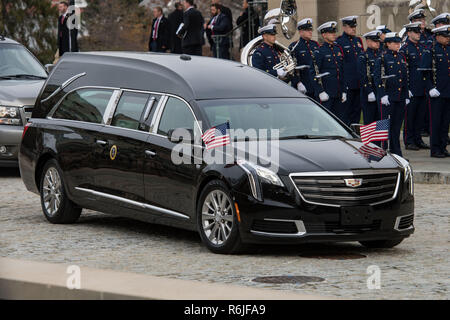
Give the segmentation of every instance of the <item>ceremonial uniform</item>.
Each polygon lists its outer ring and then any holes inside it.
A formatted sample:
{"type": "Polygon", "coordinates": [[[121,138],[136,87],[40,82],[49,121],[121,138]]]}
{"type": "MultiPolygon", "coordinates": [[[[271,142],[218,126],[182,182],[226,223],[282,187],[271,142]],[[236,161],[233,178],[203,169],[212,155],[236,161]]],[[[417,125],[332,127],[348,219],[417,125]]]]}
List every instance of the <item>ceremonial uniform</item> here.
{"type": "Polygon", "coordinates": [[[360,97],[363,115],[363,120],[365,125],[369,124],[380,119],[378,102],[376,96],[377,90],[374,81],[373,76],[375,69],[375,64],[380,55],[380,50],[376,50],[369,48],[365,52],[360,54],[358,60],[358,67],[357,69],[359,73],[361,84],[361,92],[360,97]],[[369,95],[373,94],[371,101],[369,101],[369,95]]]}
{"type": "MultiPolygon", "coordinates": [[[[343,55],[342,48],[336,43],[330,43],[326,42],[313,53],[317,64],[317,68],[310,68],[311,78],[312,76],[316,95],[318,96],[323,106],[333,113],[343,121],[344,112],[342,101],[344,96],[346,96],[347,89],[345,85],[343,62],[343,55]],[[322,75],[326,73],[329,75],[322,75]]],[[[317,29],[321,32],[326,32],[330,29],[336,31],[336,22],[329,22],[322,25],[317,29]]]]}
{"type": "MultiPolygon", "coordinates": [[[[401,156],[402,154],[399,137],[405,113],[406,101],[409,96],[408,89],[406,57],[402,54],[391,50],[386,50],[376,62],[375,69],[374,80],[378,90],[378,94],[381,99],[380,115],[382,119],[390,118],[390,124],[389,139],[391,152],[401,156]]],[[[401,38],[395,33],[389,33],[386,37],[385,42],[393,41],[401,42],[401,38]]]]}
{"type": "MultiPolygon", "coordinates": [[[[430,134],[431,156],[442,157],[448,156],[446,149],[450,119],[450,46],[441,44],[436,42],[424,55],[421,65],[423,69],[431,69],[431,71],[423,71],[429,74],[427,86],[431,99],[430,134]]],[[[432,30],[434,33],[449,36],[450,32],[450,26],[444,26],[432,30]]]]}
{"type": "MultiPolygon", "coordinates": [[[[312,40],[308,40],[301,38],[296,42],[293,42],[289,47],[291,54],[295,57],[297,62],[297,66],[309,66],[297,71],[292,79],[291,84],[296,90],[300,82],[307,89],[305,94],[312,98],[317,100],[314,88],[313,79],[311,76],[310,68],[314,68],[316,62],[312,60],[315,59],[314,52],[319,49],[319,45],[316,41],[312,40]]],[[[312,20],[308,18],[303,20],[298,23],[298,29],[306,29],[312,28],[312,20]]]]}
{"type": "MultiPolygon", "coordinates": [[[[405,55],[408,69],[408,85],[410,94],[410,103],[406,106],[406,111],[404,129],[404,142],[407,149],[418,150],[420,147],[425,149],[429,147],[423,142],[421,135],[421,130],[424,125],[427,110],[426,79],[423,73],[417,70],[420,66],[423,58],[424,50],[426,50],[425,46],[419,43],[414,43],[409,38],[399,51],[405,55]]],[[[405,26],[406,30],[420,33],[420,23],[413,23],[405,26]]]]}
{"type": "MultiPolygon", "coordinates": [[[[348,89],[347,94],[347,100],[344,104],[344,121],[347,125],[360,122],[361,111],[360,90],[360,78],[356,67],[359,54],[364,53],[363,43],[360,37],[351,36],[344,32],[337,40],[337,43],[342,47],[344,56],[344,61],[343,65],[345,77],[345,85],[348,89]]],[[[343,23],[353,26],[356,26],[356,16],[342,18],[343,23]]]]}

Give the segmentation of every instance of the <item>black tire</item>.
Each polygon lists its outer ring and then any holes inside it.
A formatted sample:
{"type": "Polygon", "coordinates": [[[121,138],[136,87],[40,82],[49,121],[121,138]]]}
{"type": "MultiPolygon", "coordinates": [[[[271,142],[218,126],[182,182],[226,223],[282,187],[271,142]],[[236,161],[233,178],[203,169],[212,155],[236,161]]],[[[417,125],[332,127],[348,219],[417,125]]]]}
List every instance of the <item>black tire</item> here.
{"type": "Polygon", "coordinates": [[[219,180],[214,180],[209,182],[208,182],[201,192],[197,206],[197,225],[200,236],[203,242],[210,251],[219,254],[233,254],[242,252],[247,247],[242,244],[239,232],[239,225],[234,201],[228,188],[225,183],[219,180]],[[216,244],[211,241],[206,234],[203,226],[202,215],[202,209],[206,199],[213,191],[221,191],[228,197],[228,201],[231,203],[231,207],[233,219],[231,230],[227,239],[220,244],[216,244]]]}
{"type": "Polygon", "coordinates": [[[400,244],[403,240],[404,239],[399,239],[395,240],[382,240],[364,241],[360,241],[360,244],[368,248],[392,248],[400,244]]]}
{"type": "MultiPolygon", "coordinates": [[[[45,164],[41,173],[40,182],[40,192],[41,204],[44,215],[48,221],[54,224],[69,224],[74,223],[79,219],[82,209],[74,204],[67,196],[64,185],[64,179],[60,167],[55,159],[51,159],[45,164]],[[49,196],[48,195],[51,188],[47,186],[49,182],[45,182],[47,172],[52,172],[54,176],[56,172],[59,176],[59,184],[57,184],[57,188],[53,189],[59,194],[59,206],[55,209],[56,207],[48,203],[49,196]],[[43,200],[45,196],[46,200],[43,200]]],[[[50,196],[50,198],[54,199],[57,197],[50,196]]]]}

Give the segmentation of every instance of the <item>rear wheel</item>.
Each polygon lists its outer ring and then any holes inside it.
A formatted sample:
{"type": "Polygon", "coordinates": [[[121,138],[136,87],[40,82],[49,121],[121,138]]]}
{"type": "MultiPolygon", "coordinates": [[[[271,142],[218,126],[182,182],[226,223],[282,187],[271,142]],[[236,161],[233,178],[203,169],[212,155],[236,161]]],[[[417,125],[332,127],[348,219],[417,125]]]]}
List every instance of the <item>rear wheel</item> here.
{"type": "Polygon", "coordinates": [[[199,232],[202,240],[208,248],[210,250],[215,253],[225,254],[236,253],[240,252],[243,248],[239,233],[238,221],[234,202],[226,185],[221,180],[213,180],[207,184],[201,193],[197,208],[197,223],[199,232]]]}
{"type": "Polygon", "coordinates": [[[40,183],[40,191],[42,211],[49,222],[57,224],[67,224],[76,222],[81,214],[82,209],[76,206],[72,201],[68,199],[64,186],[64,182],[61,169],[55,159],[50,159],[45,165],[42,171],[40,183]]]}
{"type": "Polygon", "coordinates": [[[400,244],[403,240],[404,239],[400,239],[396,240],[384,240],[364,241],[360,241],[360,244],[368,248],[392,248],[400,244]]]}

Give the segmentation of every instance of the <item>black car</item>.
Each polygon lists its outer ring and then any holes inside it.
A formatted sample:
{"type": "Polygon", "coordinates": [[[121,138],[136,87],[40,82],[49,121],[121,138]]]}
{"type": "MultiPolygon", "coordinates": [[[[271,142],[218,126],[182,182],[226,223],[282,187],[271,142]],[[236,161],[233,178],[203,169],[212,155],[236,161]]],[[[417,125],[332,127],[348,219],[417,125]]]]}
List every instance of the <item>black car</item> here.
{"type": "Polygon", "coordinates": [[[30,122],[24,129],[19,161],[22,178],[28,190],[40,194],[44,215],[51,223],[75,223],[84,208],[197,231],[208,248],[217,253],[239,252],[246,244],[287,244],[328,241],[358,241],[369,247],[393,247],[414,232],[414,206],[412,170],[406,160],[372,145],[364,146],[358,135],[321,106],[284,83],[258,70],[234,62],[209,58],[162,54],[111,52],[65,54],[50,75],[36,102],[30,122]],[[248,148],[255,138],[233,136],[227,147],[239,154],[223,164],[204,161],[205,146],[195,138],[181,139],[175,132],[181,128],[190,133],[197,131],[204,134],[208,129],[227,122],[231,129],[245,130],[278,129],[278,136],[257,136],[258,140],[277,147],[278,157],[268,156],[275,164],[276,170],[266,164],[254,160],[254,151],[248,148]],[[174,149],[176,154],[186,160],[179,163],[173,160],[174,149]]]}

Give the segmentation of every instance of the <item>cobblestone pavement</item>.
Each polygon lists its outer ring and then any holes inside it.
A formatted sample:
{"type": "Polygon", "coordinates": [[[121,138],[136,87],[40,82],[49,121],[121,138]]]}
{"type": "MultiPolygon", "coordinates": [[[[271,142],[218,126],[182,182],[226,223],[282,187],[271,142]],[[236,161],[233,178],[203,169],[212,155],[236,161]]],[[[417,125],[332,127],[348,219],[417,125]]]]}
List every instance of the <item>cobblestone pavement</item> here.
{"type": "Polygon", "coordinates": [[[252,254],[223,256],[210,253],[201,243],[199,236],[195,233],[162,226],[153,225],[85,210],[79,222],[73,225],[53,225],[48,223],[41,212],[39,197],[26,191],[17,171],[1,169],[0,174],[0,256],[21,259],[70,264],[174,278],[226,283],[284,290],[294,290],[298,292],[347,298],[368,299],[449,299],[450,275],[449,247],[450,185],[416,185],[416,233],[394,249],[382,250],[368,250],[355,243],[294,246],[279,246],[259,248],[252,254]],[[269,284],[253,282],[255,277],[281,275],[322,277],[325,281],[303,284],[269,284]],[[381,290],[368,290],[366,268],[371,265],[377,265],[381,270],[381,290]],[[359,254],[366,256],[356,260],[359,254]],[[304,257],[305,253],[313,256],[304,257]]]}

